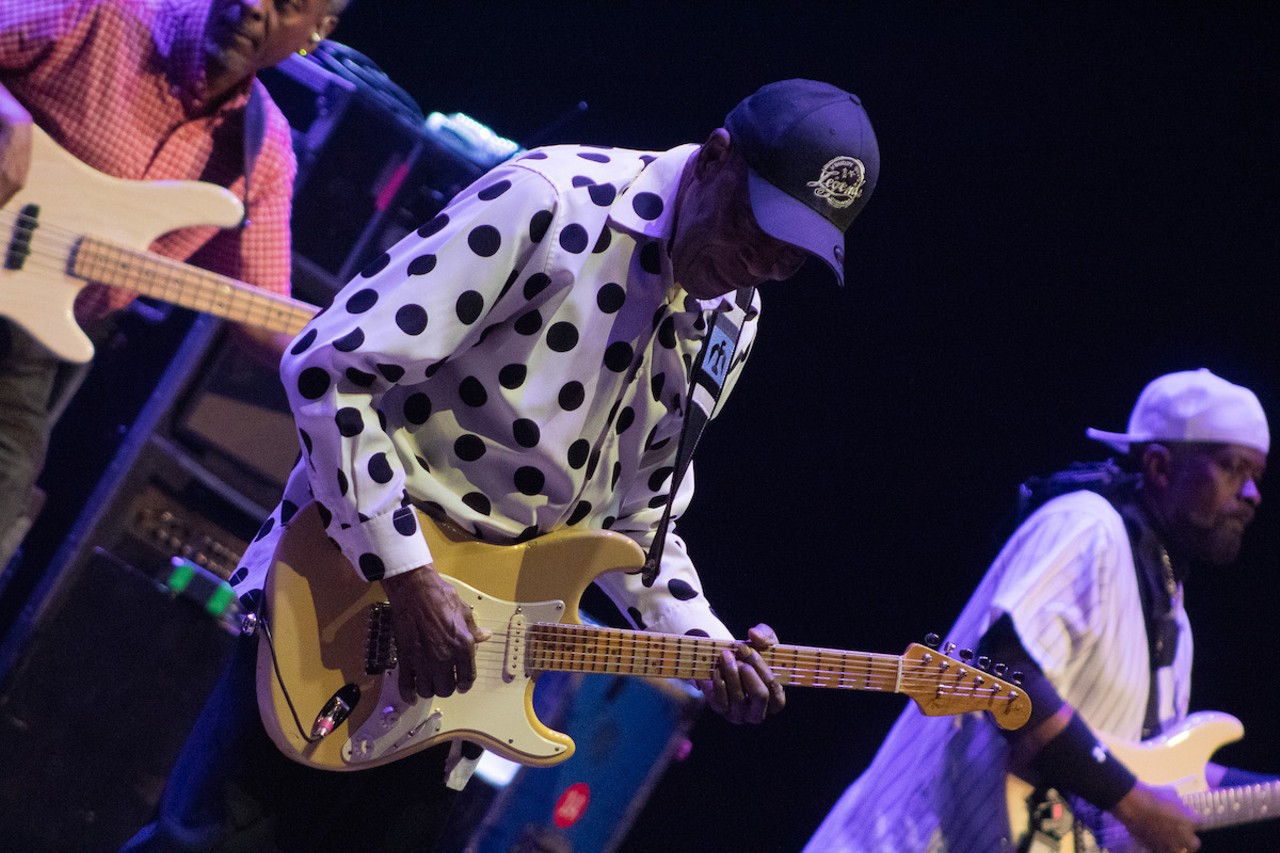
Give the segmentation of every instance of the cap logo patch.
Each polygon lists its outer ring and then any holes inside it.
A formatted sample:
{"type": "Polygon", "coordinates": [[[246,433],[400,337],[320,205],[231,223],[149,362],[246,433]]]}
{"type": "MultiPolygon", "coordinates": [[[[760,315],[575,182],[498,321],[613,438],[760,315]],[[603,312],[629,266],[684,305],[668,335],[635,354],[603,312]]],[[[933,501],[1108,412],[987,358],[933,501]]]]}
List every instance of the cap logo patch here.
{"type": "Polygon", "coordinates": [[[838,156],[825,164],[817,181],[807,182],[807,186],[814,188],[814,195],[824,200],[833,208],[842,209],[848,207],[862,194],[866,181],[866,172],[864,164],[857,158],[846,156],[838,156]]]}

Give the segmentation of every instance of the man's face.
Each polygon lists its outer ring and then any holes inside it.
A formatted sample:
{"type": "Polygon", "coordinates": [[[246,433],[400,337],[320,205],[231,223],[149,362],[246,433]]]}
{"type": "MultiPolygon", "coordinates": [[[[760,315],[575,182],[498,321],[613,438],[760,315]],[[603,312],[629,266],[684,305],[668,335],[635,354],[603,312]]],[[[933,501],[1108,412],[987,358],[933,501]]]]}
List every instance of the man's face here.
{"type": "Polygon", "coordinates": [[[213,0],[205,33],[206,68],[210,77],[228,75],[235,79],[243,78],[276,64],[295,52],[312,44],[312,34],[327,36],[335,21],[329,14],[329,0],[213,0]]]}
{"type": "Polygon", "coordinates": [[[1257,449],[1230,444],[1189,444],[1169,444],[1170,454],[1167,511],[1171,537],[1194,558],[1212,565],[1228,565],[1238,557],[1245,529],[1251,522],[1260,499],[1259,483],[1266,467],[1266,455],[1257,449]]]}
{"type": "Polygon", "coordinates": [[[719,146],[714,135],[697,157],[707,157],[706,161],[695,165],[693,176],[680,198],[673,248],[673,266],[676,281],[688,292],[697,298],[710,299],[743,287],[752,286],[771,280],[786,280],[798,270],[807,255],[804,251],[770,236],[760,229],[752,213],[747,186],[747,166],[740,156],[726,147],[707,150],[708,146],[719,146]]]}

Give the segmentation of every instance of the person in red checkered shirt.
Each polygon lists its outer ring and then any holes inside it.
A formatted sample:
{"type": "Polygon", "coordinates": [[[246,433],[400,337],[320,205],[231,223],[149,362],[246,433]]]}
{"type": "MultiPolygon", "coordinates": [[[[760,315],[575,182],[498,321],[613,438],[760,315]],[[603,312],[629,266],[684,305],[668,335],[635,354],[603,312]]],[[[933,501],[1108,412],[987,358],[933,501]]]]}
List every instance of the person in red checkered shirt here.
{"type": "MultiPolygon", "coordinates": [[[[347,0],[24,0],[0,3],[0,202],[7,202],[24,186],[32,154],[33,123],[65,150],[100,173],[133,180],[197,179],[224,185],[246,204],[249,226],[238,228],[188,227],[165,234],[151,246],[151,250],[287,296],[290,288],[290,205],[296,166],[287,122],[255,77],[256,72],[320,41],[331,32],[347,0]],[[249,181],[245,180],[246,108],[252,91],[262,106],[264,131],[249,181]]],[[[0,568],[7,562],[29,524],[26,514],[32,487],[44,461],[53,420],[84,368],[61,361],[10,318],[0,297],[0,568]]],[[[102,338],[111,316],[135,297],[126,291],[90,283],[77,295],[75,317],[92,338],[102,338]]],[[[4,209],[0,229],[9,238],[15,212],[4,209]]]]}

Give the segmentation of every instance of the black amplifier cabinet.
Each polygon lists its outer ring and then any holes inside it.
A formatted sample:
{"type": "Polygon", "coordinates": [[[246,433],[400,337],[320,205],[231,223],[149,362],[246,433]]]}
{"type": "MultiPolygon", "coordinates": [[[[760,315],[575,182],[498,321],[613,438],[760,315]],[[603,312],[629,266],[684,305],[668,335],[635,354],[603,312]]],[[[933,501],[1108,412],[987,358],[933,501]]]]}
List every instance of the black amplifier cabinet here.
{"type": "Polygon", "coordinates": [[[100,548],[151,576],[166,571],[173,555],[188,558],[225,578],[234,571],[236,561],[278,500],[298,452],[298,440],[279,379],[266,354],[256,355],[238,344],[221,322],[205,316],[197,317],[73,523],[48,562],[45,583],[100,548]]]}
{"type": "Polygon", "coordinates": [[[396,86],[397,98],[367,81],[369,74],[344,74],[342,55],[322,52],[343,50],[340,45],[326,45],[313,57],[294,56],[259,75],[292,126],[299,167],[292,218],[295,294],[307,300],[326,305],[334,293],[374,257],[439,211],[453,195],[502,159],[518,150],[515,145],[456,118],[423,115],[396,86]]]}
{"type": "MultiPolygon", "coordinates": [[[[23,558],[36,573],[30,594],[0,643],[0,750],[7,783],[0,792],[0,851],[114,850],[149,817],[180,747],[229,652],[232,639],[224,628],[189,600],[172,595],[161,585],[175,556],[185,558],[226,579],[279,496],[298,443],[274,369],[232,344],[219,320],[201,316],[178,325],[185,330],[172,357],[96,483],[68,482],[68,489],[92,490],[65,536],[53,544],[52,558],[36,560],[34,542],[23,558]]],[[[92,419],[69,410],[67,428],[92,419]]]]}
{"type": "Polygon", "coordinates": [[[45,853],[114,851],[151,817],[168,774],[231,649],[234,638],[189,601],[175,599],[150,578],[103,551],[94,551],[71,566],[47,600],[14,665],[0,677],[0,755],[3,759],[5,785],[0,786],[0,850],[45,853]]]}

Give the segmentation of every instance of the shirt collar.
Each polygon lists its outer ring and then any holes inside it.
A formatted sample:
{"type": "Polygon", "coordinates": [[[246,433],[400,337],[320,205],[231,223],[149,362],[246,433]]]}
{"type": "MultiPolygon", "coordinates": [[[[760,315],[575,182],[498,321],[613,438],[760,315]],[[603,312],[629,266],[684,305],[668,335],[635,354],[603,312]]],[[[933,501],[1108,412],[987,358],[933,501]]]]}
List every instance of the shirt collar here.
{"type": "MultiPolygon", "coordinates": [[[[664,241],[664,252],[669,251],[675,223],[675,204],[681,180],[687,165],[700,149],[699,145],[690,143],[665,151],[644,155],[652,158],[635,179],[621,191],[610,208],[609,220],[611,225],[636,236],[664,241]],[[636,211],[632,200],[645,191],[663,198],[664,204],[661,214],[653,220],[642,218],[636,211]]],[[[708,310],[727,311],[735,307],[733,292],[704,301],[685,293],[684,311],[708,310]]]]}
{"type": "Polygon", "coordinates": [[[622,189],[610,208],[610,224],[636,236],[667,241],[671,239],[674,226],[675,201],[686,164],[700,147],[691,143],[663,152],[654,152],[642,155],[650,160],[633,181],[622,189]],[[662,211],[656,219],[644,219],[635,210],[633,200],[642,193],[650,193],[659,196],[664,202],[662,211]]]}

